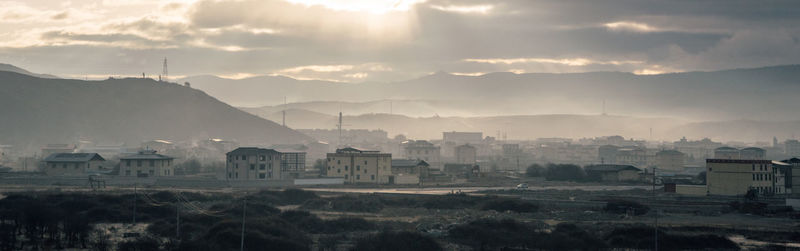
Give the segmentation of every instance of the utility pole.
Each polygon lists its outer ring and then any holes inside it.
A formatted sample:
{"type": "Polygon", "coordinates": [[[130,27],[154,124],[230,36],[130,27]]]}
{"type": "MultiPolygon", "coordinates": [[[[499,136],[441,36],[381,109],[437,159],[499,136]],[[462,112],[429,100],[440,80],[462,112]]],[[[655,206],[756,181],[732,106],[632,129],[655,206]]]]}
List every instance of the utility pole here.
{"type": "Polygon", "coordinates": [[[244,198],[243,208],[242,225],[241,240],[240,247],[240,251],[243,251],[244,249],[245,230],[246,214],[246,198],[244,198]]]}
{"type": "Polygon", "coordinates": [[[176,239],[179,240],[180,240],[180,208],[181,204],[179,198],[178,201],[176,203],[176,239]]]}
{"type": "Polygon", "coordinates": [[[339,114],[339,118],[338,122],[339,122],[337,126],[338,130],[339,137],[338,138],[338,143],[341,147],[342,143],[342,113],[340,110],[339,114]]]}
{"type": "Polygon", "coordinates": [[[655,211],[655,215],[654,246],[654,251],[658,251],[658,210],[656,207],[656,169],[654,166],[653,171],[653,180],[652,182],[653,186],[652,190],[653,204],[652,206],[655,211]]]}
{"type": "Polygon", "coordinates": [[[137,198],[137,190],[136,183],[134,183],[134,190],[133,207],[133,223],[135,226],[136,222],[136,216],[137,198]]]}

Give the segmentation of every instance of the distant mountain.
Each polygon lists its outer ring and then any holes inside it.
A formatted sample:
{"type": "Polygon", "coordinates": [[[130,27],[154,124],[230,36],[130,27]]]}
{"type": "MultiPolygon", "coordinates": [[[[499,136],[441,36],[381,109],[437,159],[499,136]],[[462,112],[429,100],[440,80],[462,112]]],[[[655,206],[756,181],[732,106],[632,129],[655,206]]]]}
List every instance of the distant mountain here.
{"type": "MultiPolygon", "coordinates": [[[[459,76],[441,72],[413,80],[388,83],[377,83],[373,82],[353,84],[318,81],[304,81],[281,77],[258,77],[236,80],[207,77],[195,77],[186,79],[195,87],[206,91],[211,95],[236,106],[252,107],[282,104],[284,96],[293,102],[334,101],[355,102],[368,102],[378,100],[400,100],[423,101],[430,105],[423,108],[411,108],[404,111],[402,104],[395,105],[394,110],[410,116],[429,116],[436,114],[443,116],[483,116],[545,114],[602,114],[604,101],[606,113],[640,117],[672,117],[693,119],[698,121],[750,119],[755,120],[786,120],[800,116],[800,102],[796,102],[796,93],[800,93],[800,65],[789,65],[751,69],[740,69],[710,72],[693,72],[652,75],[639,75],[617,72],[600,72],[559,74],[541,73],[520,74],[508,73],[492,73],[480,76],[459,76]]],[[[385,104],[382,110],[376,107],[373,112],[387,113],[389,104],[385,104]]]]}
{"type": "Polygon", "coordinates": [[[238,141],[243,144],[299,143],[311,139],[305,135],[272,122],[247,113],[223,103],[201,91],[175,84],[160,82],[149,79],[112,79],[101,81],[87,81],[64,79],[45,79],[9,72],[0,72],[0,119],[0,144],[11,144],[29,150],[34,150],[48,143],[72,143],[79,139],[102,143],[125,143],[130,146],[137,146],[143,141],[153,139],[164,139],[176,141],[187,141],[214,138],[220,138],[238,141]]]}
{"type": "MultiPolygon", "coordinates": [[[[561,114],[472,117],[411,117],[403,115],[393,115],[382,113],[343,115],[344,129],[384,129],[392,136],[402,134],[414,139],[441,139],[443,131],[481,131],[487,136],[497,136],[498,132],[506,134],[509,139],[533,139],[543,137],[564,137],[575,138],[617,135],[645,139],[674,141],[682,137],[693,139],[711,138],[717,141],[727,141],[770,142],[773,136],[781,140],[800,135],[800,120],[780,121],[732,120],[722,121],[693,122],[682,119],[665,117],[658,118],[606,115],[565,115],[561,114]],[[654,132],[651,138],[650,129],[654,132]]],[[[286,120],[287,126],[298,129],[334,129],[339,117],[319,112],[295,108],[291,103],[286,111],[286,120]]],[[[278,123],[283,119],[281,111],[274,107],[265,108],[241,108],[247,111],[278,123]]]]}
{"type": "Polygon", "coordinates": [[[60,78],[58,77],[53,75],[45,74],[41,74],[33,73],[24,69],[17,67],[13,65],[9,64],[0,63],[0,71],[14,72],[17,73],[36,77],[43,78],[60,78]]]}

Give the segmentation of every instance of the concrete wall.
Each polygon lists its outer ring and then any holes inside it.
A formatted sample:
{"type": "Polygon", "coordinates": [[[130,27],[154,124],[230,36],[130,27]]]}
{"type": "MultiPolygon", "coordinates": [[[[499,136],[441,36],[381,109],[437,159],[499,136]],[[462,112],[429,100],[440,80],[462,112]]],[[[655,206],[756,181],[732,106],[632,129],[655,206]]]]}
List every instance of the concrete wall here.
{"type": "Polygon", "coordinates": [[[678,194],[684,195],[699,196],[706,196],[707,194],[707,187],[702,185],[676,185],[675,188],[675,193],[678,194]]]}

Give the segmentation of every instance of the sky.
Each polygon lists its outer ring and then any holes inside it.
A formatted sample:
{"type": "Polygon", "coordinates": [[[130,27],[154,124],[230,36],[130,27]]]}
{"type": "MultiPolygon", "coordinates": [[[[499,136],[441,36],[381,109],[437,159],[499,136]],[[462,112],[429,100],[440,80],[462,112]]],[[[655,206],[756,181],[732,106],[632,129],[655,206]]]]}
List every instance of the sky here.
{"type": "Polygon", "coordinates": [[[800,63],[800,1],[691,0],[609,0],[605,1],[521,0],[259,0],[74,0],[68,1],[34,0],[14,1],[0,0],[0,63],[9,63],[34,72],[77,78],[106,78],[110,76],[155,76],[161,73],[163,60],[167,57],[170,77],[213,75],[229,78],[243,78],[261,75],[281,75],[301,79],[315,79],[345,82],[386,82],[407,80],[440,71],[463,75],[479,75],[492,72],[530,73],[535,72],[560,73],[598,71],[619,71],[643,74],[747,68],[800,63]]]}

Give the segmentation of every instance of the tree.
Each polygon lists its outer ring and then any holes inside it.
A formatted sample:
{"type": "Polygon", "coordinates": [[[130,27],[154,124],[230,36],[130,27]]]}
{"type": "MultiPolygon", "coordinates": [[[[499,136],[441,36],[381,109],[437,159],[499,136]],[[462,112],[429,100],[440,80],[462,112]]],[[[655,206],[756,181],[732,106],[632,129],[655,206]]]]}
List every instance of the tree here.
{"type": "Polygon", "coordinates": [[[327,167],[326,160],[324,159],[316,159],[313,165],[313,169],[318,170],[320,171],[320,175],[325,175],[327,171],[327,167]]]}
{"type": "Polygon", "coordinates": [[[569,164],[548,164],[546,174],[545,176],[547,180],[566,181],[582,181],[585,179],[586,175],[584,171],[580,166],[569,164]]]}
{"type": "Polygon", "coordinates": [[[545,175],[546,171],[546,169],[542,166],[538,164],[532,164],[526,168],[526,176],[531,177],[540,177],[545,175]]]}

